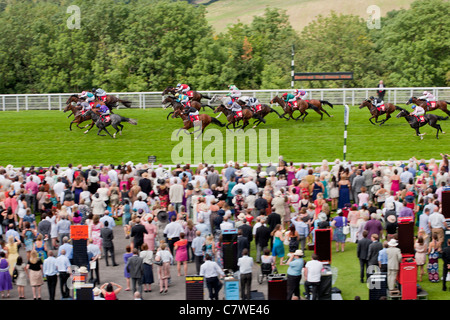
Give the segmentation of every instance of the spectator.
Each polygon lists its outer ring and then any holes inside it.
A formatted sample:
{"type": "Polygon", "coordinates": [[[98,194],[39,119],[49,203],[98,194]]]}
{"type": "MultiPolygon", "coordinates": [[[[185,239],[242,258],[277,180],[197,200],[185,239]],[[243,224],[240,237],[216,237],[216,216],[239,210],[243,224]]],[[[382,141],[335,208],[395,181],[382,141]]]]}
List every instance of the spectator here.
{"type": "Polygon", "coordinates": [[[319,300],[319,289],[321,278],[321,272],[323,265],[318,259],[318,255],[314,253],[311,257],[312,260],[308,261],[305,266],[304,269],[305,282],[304,287],[305,285],[305,291],[307,300],[319,300]]]}
{"type": "Polygon", "coordinates": [[[242,255],[238,260],[237,264],[239,268],[240,276],[241,296],[241,300],[250,300],[251,285],[252,279],[253,258],[249,256],[248,249],[243,249],[242,255]]]}
{"type": "Polygon", "coordinates": [[[99,261],[101,258],[101,251],[98,245],[94,244],[93,239],[88,239],[87,251],[89,263],[88,268],[89,266],[90,276],[89,283],[99,284],[100,282],[100,274],[99,267],[100,269],[99,261]],[[94,279],[94,272],[95,271],[96,276],[94,279]]]}
{"type": "Polygon", "coordinates": [[[131,245],[127,245],[125,249],[125,253],[123,255],[123,259],[125,267],[124,268],[124,276],[126,280],[127,286],[125,290],[126,291],[130,291],[131,289],[130,290],[131,283],[130,274],[127,269],[127,265],[129,258],[133,255],[131,245]]]}
{"type": "Polygon", "coordinates": [[[110,283],[104,283],[100,288],[100,289],[105,300],[118,300],[117,296],[120,292],[122,290],[122,286],[118,284],[113,282],[108,282],[110,283]],[[116,287],[115,289],[113,288],[116,287]]]}
{"type": "Polygon", "coordinates": [[[300,283],[302,275],[302,271],[304,266],[304,262],[303,257],[304,255],[302,250],[297,250],[291,254],[286,264],[289,266],[287,272],[287,300],[292,300],[293,296],[300,297],[300,283]]]}
{"type": "Polygon", "coordinates": [[[1,251],[0,252],[0,289],[2,298],[5,298],[5,293],[4,293],[6,290],[6,298],[10,298],[10,292],[13,288],[12,282],[11,275],[9,271],[9,265],[8,260],[4,257],[6,256],[5,252],[1,251]]]}
{"type": "Polygon", "coordinates": [[[180,241],[180,233],[184,232],[183,228],[180,223],[176,222],[177,217],[173,216],[170,223],[166,225],[164,229],[164,233],[167,239],[167,241],[171,254],[174,255],[174,245],[179,239],[180,241]]]}
{"type": "Polygon", "coordinates": [[[148,243],[144,243],[141,248],[140,256],[143,260],[143,274],[142,283],[144,287],[144,292],[151,292],[151,285],[154,281],[153,272],[153,251],[152,249],[151,251],[147,244],[148,243]]]}
{"type": "Polygon", "coordinates": [[[133,248],[139,249],[141,247],[144,242],[144,235],[148,233],[144,225],[141,224],[141,220],[138,216],[135,220],[135,225],[131,228],[131,232],[130,235],[133,239],[133,248]]]}
{"type": "Polygon", "coordinates": [[[369,247],[371,243],[371,240],[369,240],[368,235],[368,231],[364,229],[363,233],[363,237],[357,244],[357,256],[359,260],[360,264],[360,279],[361,283],[364,283],[364,276],[366,276],[366,281],[369,275],[367,274],[368,260],[369,247]]]}
{"type": "Polygon", "coordinates": [[[141,295],[142,293],[142,288],[143,266],[143,260],[144,259],[139,256],[139,250],[136,246],[133,250],[133,255],[128,259],[126,267],[130,275],[131,281],[132,292],[134,295],[134,292],[139,291],[141,295]]]}
{"type": "Polygon", "coordinates": [[[51,249],[48,253],[48,257],[44,260],[43,265],[43,275],[46,279],[49,295],[49,300],[55,300],[55,296],[57,283],[58,279],[58,270],[56,262],[56,259],[52,250],[51,249]]]}
{"type": "Polygon", "coordinates": [[[38,253],[34,250],[30,252],[30,258],[27,265],[25,269],[26,270],[29,281],[32,288],[33,296],[34,300],[41,300],[41,288],[43,284],[43,263],[41,259],[39,259],[38,253]]]}
{"type": "Polygon", "coordinates": [[[25,286],[26,288],[28,282],[27,280],[26,267],[23,263],[23,260],[21,256],[18,256],[16,264],[15,269],[17,273],[16,283],[18,291],[19,299],[25,299],[25,286]]]}
{"type": "Polygon", "coordinates": [[[158,249],[154,260],[161,263],[158,266],[158,272],[160,288],[160,294],[168,294],[168,284],[170,276],[170,266],[173,262],[173,257],[169,249],[165,243],[161,243],[160,247],[158,249]]]}
{"type": "Polygon", "coordinates": [[[388,247],[386,251],[387,257],[387,266],[388,272],[387,276],[388,284],[388,288],[390,291],[394,290],[396,286],[396,282],[400,263],[402,259],[401,251],[398,247],[397,249],[398,243],[396,239],[391,239],[388,243],[388,247]]]}
{"type": "Polygon", "coordinates": [[[174,243],[174,251],[176,252],[175,256],[175,260],[177,263],[177,268],[178,276],[181,276],[181,264],[183,264],[184,271],[184,275],[187,276],[187,272],[188,266],[187,264],[188,260],[188,250],[187,246],[188,242],[185,238],[185,234],[184,232],[180,232],[179,237],[181,239],[174,243]]]}
{"type": "Polygon", "coordinates": [[[200,269],[200,276],[204,277],[209,292],[209,296],[210,300],[219,300],[219,293],[223,285],[219,279],[225,275],[223,271],[216,262],[214,262],[209,254],[205,254],[205,261],[202,265],[200,269]]]}
{"type": "Polygon", "coordinates": [[[71,272],[71,264],[68,258],[67,258],[65,250],[63,250],[65,249],[61,250],[60,254],[56,259],[55,263],[58,271],[60,286],[61,295],[62,299],[66,299],[70,298],[70,290],[68,286],[67,285],[67,280],[69,279],[71,272]]]}
{"type": "Polygon", "coordinates": [[[109,228],[109,221],[104,221],[104,226],[100,231],[100,236],[102,239],[103,248],[106,265],[107,266],[109,266],[108,259],[108,253],[109,253],[111,257],[111,261],[113,266],[118,266],[118,265],[115,260],[114,240],[114,234],[113,229],[109,228]]]}
{"type": "Polygon", "coordinates": [[[372,235],[373,234],[377,234],[379,238],[380,237],[383,230],[383,227],[381,223],[378,218],[378,216],[376,213],[372,213],[370,217],[372,218],[368,221],[366,223],[364,227],[364,231],[365,229],[368,233],[368,238],[369,240],[372,235]]]}
{"type": "Polygon", "coordinates": [[[368,267],[370,271],[370,273],[374,273],[375,269],[379,269],[378,262],[378,256],[383,247],[382,243],[379,242],[379,236],[376,234],[372,234],[371,237],[371,242],[369,246],[368,257],[367,256],[368,262],[368,267]]]}

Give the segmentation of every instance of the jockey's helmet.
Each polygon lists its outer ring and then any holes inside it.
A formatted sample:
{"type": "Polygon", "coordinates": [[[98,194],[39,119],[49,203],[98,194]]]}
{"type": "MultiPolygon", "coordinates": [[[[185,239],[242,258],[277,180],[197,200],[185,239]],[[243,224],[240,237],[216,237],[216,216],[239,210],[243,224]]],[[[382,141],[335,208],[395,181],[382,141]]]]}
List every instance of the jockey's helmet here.
{"type": "Polygon", "coordinates": [[[416,105],[412,105],[412,107],[410,108],[415,109],[416,107],[416,105]]]}

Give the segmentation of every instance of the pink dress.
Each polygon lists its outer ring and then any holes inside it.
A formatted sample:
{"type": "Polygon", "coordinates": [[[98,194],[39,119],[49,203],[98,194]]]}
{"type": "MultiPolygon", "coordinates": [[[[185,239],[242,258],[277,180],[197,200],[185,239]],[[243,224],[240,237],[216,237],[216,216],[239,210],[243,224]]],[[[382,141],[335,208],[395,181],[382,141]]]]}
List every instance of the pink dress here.
{"type": "Polygon", "coordinates": [[[183,239],[178,241],[173,245],[178,246],[178,247],[175,254],[175,260],[180,262],[187,261],[188,259],[187,245],[188,243],[186,239],[183,239]]]}
{"type": "Polygon", "coordinates": [[[144,234],[144,244],[145,242],[148,246],[149,250],[153,251],[155,248],[155,239],[157,232],[157,226],[154,224],[146,222],[144,225],[147,231],[147,234],[144,234]]]}
{"type": "Polygon", "coordinates": [[[400,180],[392,180],[391,189],[391,191],[394,191],[395,193],[399,191],[400,189],[400,180]]]}
{"type": "Polygon", "coordinates": [[[100,223],[96,223],[98,224],[92,224],[91,227],[91,237],[93,240],[93,242],[94,244],[99,246],[99,248],[102,248],[102,239],[100,235],[100,231],[102,227],[102,224],[100,223]]]}

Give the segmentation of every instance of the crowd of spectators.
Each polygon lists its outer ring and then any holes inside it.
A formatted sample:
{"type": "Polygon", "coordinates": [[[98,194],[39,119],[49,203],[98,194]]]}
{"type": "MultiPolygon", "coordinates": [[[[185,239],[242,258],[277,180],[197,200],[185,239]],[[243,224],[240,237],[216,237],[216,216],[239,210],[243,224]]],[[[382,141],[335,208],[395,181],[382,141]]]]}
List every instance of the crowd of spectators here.
{"type": "MultiPolygon", "coordinates": [[[[2,238],[0,264],[0,290],[5,298],[16,283],[20,298],[24,298],[23,287],[28,284],[33,287],[33,298],[39,299],[44,278],[54,300],[57,275],[62,295],[68,298],[68,289],[64,282],[70,272],[73,250],[70,240],[70,226],[75,225],[89,225],[88,245],[90,280],[100,285],[100,259],[105,259],[106,266],[118,266],[114,245],[114,227],[120,224],[129,243],[123,258],[126,287],[109,282],[94,291],[105,299],[115,299],[121,290],[131,291],[139,297],[152,290],[152,283],[158,283],[160,294],[167,294],[172,276],[170,266],[176,264],[177,276],[187,275],[187,263],[195,263],[196,273],[219,278],[223,276],[222,231],[236,229],[238,233],[238,255],[244,289],[241,298],[249,299],[251,246],[256,247],[255,263],[270,261],[274,265],[292,264],[295,281],[299,281],[300,264],[306,271],[317,264],[314,259],[304,264],[297,261],[315,240],[314,229],[332,228],[337,252],[344,251],[346,242],[358,243],[358,258],[361,263],[361,281],[365,280],[367,264],[384,268],[387,264],[383,257],[384,250],[395,246],[398,218],[412,217],[417,227],[416,258],[421,271],[427,265],[430,281],[439,281],[436,268],[436,253],[442,253],[446,223],[442,216],[442,192],[450,183],[447,155],[441,154],[442,159],[425,161],[412,158],[407,161],[358,163],[336,161],[329,163],[325,160],[319,165],[286,163],[281,156],[278,163],[254,166],[230,162],[219,168],[206,164],[177,166],[168,170],[162,165],[123,163],[119,165],[60,166],[20,168],[0,167],[0,234],[2,238]],[[23,263],[18,250],[26,253],[23,263]]],[[[207,281],[211,299],[216,298],[221,283],[214,278],[207,281]]],[[[290,296],[299,298],[298,289],[291,289],[290,296]]],[[[308,288],[314,290],[314,278],[308,288]]],[[[310,277],[318,276],[310,270],[310,277]]]]}

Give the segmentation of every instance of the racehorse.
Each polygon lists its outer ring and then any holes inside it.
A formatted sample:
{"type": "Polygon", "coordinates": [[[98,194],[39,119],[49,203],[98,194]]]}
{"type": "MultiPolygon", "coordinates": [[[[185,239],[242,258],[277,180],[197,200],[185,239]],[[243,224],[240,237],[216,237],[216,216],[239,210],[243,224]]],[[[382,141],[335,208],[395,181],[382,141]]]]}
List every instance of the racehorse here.
{"type": "MultiPolygon", "coordinates": [[[[76,123],[77,127],[81,129],[83,129],[89,126],[89,124],[83,127],[79,127],[81,123],[88,120],[92,120],[91,116],[87,114],[82,114],[81,110],[77,106],[72,104],[68,104],[63,110],[64,112],[71,111],[74,116],[74,120],[70,122],[69,128],[71,132],[72,130],[71,128],[73,123],[76,123]]],[[[87,133],[91,130],[95,123],[93,120],[92,122],[89,129],[83,133],[87,133]]]]}
{"type": "Polygon", "coordinates": [[[194,123],[190,120],[189,115],[185,114],[182,109],[176,109],[173,113],[172,118],[176,118],[178,117],[182,118],[184,126],[177,131],[177,137],[179,133],[182,129],[190,134],[193,134],[199,131],[202,132],[194,138],[196,139],[203,133],[205,129],[209,124],[213,123],[221,127],[226,126],[215,118],[212,117],[207,114],[198,114],[198,120],[194,123]],[[194,132],[189,132],[188,130],[193,127],[197,127],[198,125],[199,129],[194,129],[194,132]],[[201,123],[201,128],[200,126],[201,123]]]}
{"type": "Polygon", "coordinates": [[[380,122],[380,126],[386,122],[391,116],[392,113],[396,110],[400,110],[401,108],[391,103],[384,103],[383,108],[384,105],[384,110],[378,110],[378,108],[372,104],[371,100],[370,99],[366,99],[360,104],[359,109],[366,107],[368,108],[372,116],[368,120],[374,125],[380,122]],[[382,114],[386,114],[386,118],[384,120],[378,121],[378,117],[382,115],[382,114]],[[371,120],[375,117],[375,123],[371,120]]]}
{"type": "Polygon", "coordinates": [[[254,113],[253,117],[256,119],[253,124],[253,128],[257,127],[260,123],[266,123],[266,120],[264,119],[268,114],[273,112],[277,114],[279,118],[283,118],[276,110],[265,104],[260,104],[253,109],[253,108],[246,105],[242,100],[238,100],[238,104],[242,106],[244,108],[248,108],[254,113]]]}
{"type": "Polygon", "coordinates": [[[241,130],[242,128],[242,130],[249,125],[249,121],[253,116],[253,112],[248,109],[243,109],[242,112],[242,119],[240,118],[236,118],[231,110],[227,108],[222,104],[221,103],[214,111],[214,113],[218,113],[218,112],[222,113],[226,116],[228,123],[226,126],[227,129],[231,131],[232,130],[228,128],[232,123],[234,129],[241,127],[241,126],[236,126],[239,121],[242,120],[243,122],[241,130]]]}
{"type": "MultiPolygon", "coordinates": [[[[184,110],[184,107],[181,102],[178,102],[175,97],[169,96],[168,96],[163,100],[162,104],[165,106],[163,108],[165,109],[169,107],[169,105],[171,105],[174,111],[170,112],[167,116],[166,118],[168,121],[169,116],[175,112],[178,109],[184,110]]],[[[199,111],[202,107],[201,103],[197,101],[189,101],[190,105],[199,111]]],[[[213,107],[209,106],[210,108],[215,109],[213,107]]]]}
{"type": "Polygon", "coordinates": [[[116,138],[116,134],[118,133],[122,134],[123,125],[120,123],[127,122],[133,125],[137,125],[137,121],[134,119],[124,117],[117,114],[109,114],[110,120],[111,121],[105,122],[100,119],[100,116],[95,109],[87,110],[86,114],[91,116],[92,120],[95,121],[96,126],[99,128],[97,135],[102,136],[107,136],[99,133],[104,130],[107,134],[113,138],[116,138]],[[116,131],[112,136],[106,128],[111,125],[116,131]]]}
{"type": "MultiPolygon", "coordinates": [[[[130,108],[131,106],[131,102],[127,100],[123,100],[118,98],[115,96],[107,95],[106,100],[104,101],[98,98],[94,100],[95,104],[99,103],[103,103],[107,106],[111,113],[113,108],[118,108],[119,103],[123,104],[125,107],[130,108]]],[[[71,104],[77,107],[77,103],[82,101],[77,94],[73,94],[67,99],[66,104],[67,105],[71,104]]],[[[72,114],[73,116],[73,112],[67,117],[68,119],[72,114]]]]}
{"type": "Polygon", "coordinates": [[[450,115],[450,110],[447,109],[447,105],[450,105],[450,102],[443,100],[434,101],[436,102],[433,104],[423,99],[419,99],[415,97],[411,97],[406,103],[407,106],[411,103],[421,106],[426,112],[429,111],[434,111],[438,109],[442,110],[444,112],[448,115],[450,115]]]}
{"type": "MultiPolygon", "coordinates": [[[[216,96],[210,97],[207,96],[197,91],[191,90],[189,91],[188,91],[186,95],[189,96],[190,100],[192,101],[196,101],[201,102],[201,99],[214,100],[216,96]]],[[[172,86],[167,86],[162,93],[162,96],[164,96],[168,94],[172,94],[174,95],[177,93],[176,88],[172,86]]]]}
{"type": "Polygon", "coordinates": [[[445,134],[442,129],[440,125],[436,121],[442,120],[446,120],[450,117],[444,117],[433,114],[426,114],[423,116],[425,121],[421,121],[420,123],[416,116],[410,115],[409,111],[405,109],[398,107],[399,110],[402,110],[397,114],[397,118],[404,117],[412,128],[416,130],[416,135],[423,139],[423,135],[425,135],[419,132],[419,128],[427,124],[437,129],[436,137],[438,140],[439,136],[438,138],[439,131],[444,134],[445,134]]]}
{"type": "Polygon", "coordinates": [[[322,102],[327,104],[333,107],[328,101],[322,100],[316,100],[314,99],[316,104],[312,104],[311,101],[313,100],[309,100],[297,99],[296,101],[297,105],[295,106],[294,104],[293,110],[296,110],[296,107],[301,114],[300,117],[303,115],[302,122],[308,114],[307,109],[312,109],[318,113],[321,117],[320,121],[321,120],[323,120],[323,115],[322,111],[328,115],[330,117],[331,117],[322,106],[322,102]]]}
{"type": "Polygon", "coordinates": [[[284,112],[281,116],[283,118],[287,120],[292,119],[296,120],[300,119],[301,115],[299,117],[295,118],[293,116],[294,111],[298,110],[296,109],[294,109],[291,105],[287,103],[281,98],[277,95],[270,100],[270,104],[277,103],[281,106],[284,112]],[[286,114],[288,114],[288,117],[285,117],[286,114]]]}

